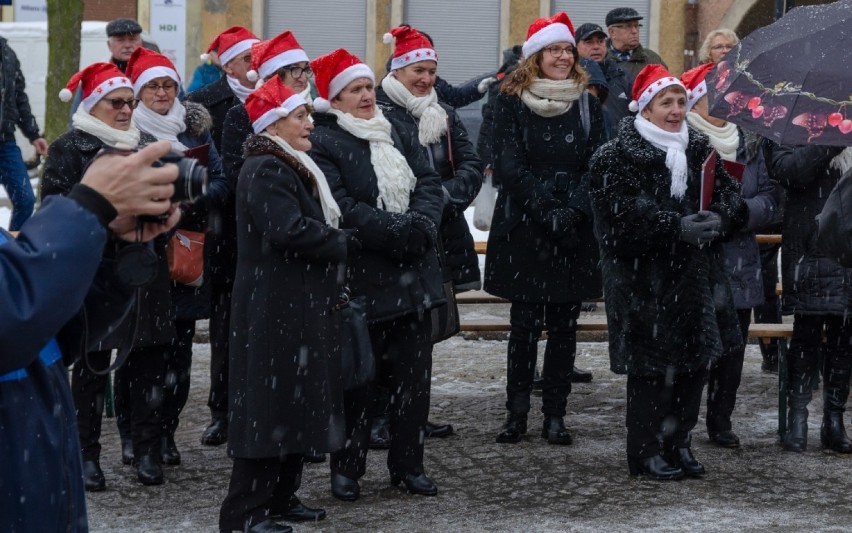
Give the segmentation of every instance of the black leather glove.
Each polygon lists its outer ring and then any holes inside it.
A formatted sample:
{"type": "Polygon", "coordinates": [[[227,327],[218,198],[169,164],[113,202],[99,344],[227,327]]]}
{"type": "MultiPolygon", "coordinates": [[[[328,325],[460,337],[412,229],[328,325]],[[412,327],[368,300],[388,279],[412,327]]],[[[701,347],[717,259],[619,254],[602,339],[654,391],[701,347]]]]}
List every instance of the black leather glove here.
{"type": "Polygon", "coordinates": [[[694,214],[685,216],[681,218],[681,229],[680,240],[696,246],[700,246],[710,242],[715,238],[719,236],[719,230],[721,226],[721,218],[718,214],[707,211],[700,211],[694,214]]]}
{"type": "Polygon", "coordinates": [[[406,248],[407,255],[411,257],[421,257],[434,246],[437,235],[437,229],[432,221],[426,217],[416,212],[411,212],[411,221],[409,235],[409,239],[406,248]]]}

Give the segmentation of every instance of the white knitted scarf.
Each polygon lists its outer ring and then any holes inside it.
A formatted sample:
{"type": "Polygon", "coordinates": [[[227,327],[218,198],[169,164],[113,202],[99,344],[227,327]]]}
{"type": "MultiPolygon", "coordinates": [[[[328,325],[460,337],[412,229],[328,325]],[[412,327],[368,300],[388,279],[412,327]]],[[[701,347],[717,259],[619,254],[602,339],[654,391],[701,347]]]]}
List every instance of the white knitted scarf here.
{"type": "Polygon", "coordinates": [[[311,158],[304,152],[295,149],[282,138],[264,131],[259,135],[269,139],[274,142],[287,153],[297,159],[314,176],[317,186],[320,203],[326,223],[334,228],[338,228],[340,219],[342,215],[338,205],[331,192],[326,178],[323,172],[311,158]]]}
{"type": "Polygon", "coordinates": [[[391,132],[391,124],[384,117],[380,109],[376,108],[374,117],[369,120],[361,119],[335,109],[328,111],[337,117],[339,126],[357,138],[369,141],[371,162],[377,178],[378,193],[377,202],[378,208],[397,213],[403,213],[408,210],[410,193],[415,189],[416,177],[402,153],[394,147],[391,132]]]}
{"type": "Polygon", "coordinates": [[[437,94],[433,86],[427,96],[421,97],[414,96],[394,75],[388,74],[381,82],[382,87],[393,102],[407,109],[418,121],[419,141],[422,146],[428,146],[439,141],[448,130],[448,116],[446,111],[438,102],[437,94]]]}
{"type": "Polygon", "coordinates": [[[841,171],[841,175],[846,173],[852,166],[852,147],[846,147],[841,153],[836,156],[831,160],[830,167],[838,169],[841,171]]]}
{"type": "Polygon", "coordinates": [[[729,161],[736,161],[737,151],[740,144],[740,136],[737,127],[732,123],[726,121],[725,126],[719,127],[712,124],[703,118],[700,114],[693,112],[689,112],[686,116],[687,120],[691,126],[709,136],[711,145],[717,152],[722,159],[729,161]]]}
{"type": "Polygon", "coordinates": [[[74,128],[88,133],[96,137],[106,144],[111,146],[122,145],[129,148],[136,148],[140,140],[140,130],[131,124],[128,130],[120,130],[112,127],[90,114],[80,105],[72,117],[72,123],[74,128]]]}
{"type": "Polygon", "coordinates": [[[554,80],[539,78],[534,80],[528,88],[523,90],[520,95],[521,100],[536,114],[543,117],[552,117],[566,113],[571,107],[573,103],[578,100],[584,88],[573,79],[559,80],[554,80]]]}
{"type": "Polygon", "coordinates": [[[640,136],[654,146],[666,152],[666,166],[671,172],[670,196],[682,200],[687,188],[687,160],[685,151],[689,140],[687,123],[683,122],[680,131],[674,133],[666,131],[658,127],[645,118],[641,114],[637,114],[634,123],[636,129],[640,136]]]}
{"type": "Polygon", "coordinates": [[[182,103],[176,99],[167,113],[163,115],[156,112],[147,107],[144,103],[140,103],[131,118],[132,122],[137,128],[150,134],[158,140],[165,140],[169,141],[173,150],[183,152],[188,148],[177,139],[177,135],[187,130],[186,121],[186,110],[182,103]]]}
{"type": "Polygon", "coordinates": [[[254,88],[250,88],[243,86],[240,81],[226,74],[227,81],[232,92],[240,101],[240,102],[244,103],[247,97],[253,92],[254,88]]]}

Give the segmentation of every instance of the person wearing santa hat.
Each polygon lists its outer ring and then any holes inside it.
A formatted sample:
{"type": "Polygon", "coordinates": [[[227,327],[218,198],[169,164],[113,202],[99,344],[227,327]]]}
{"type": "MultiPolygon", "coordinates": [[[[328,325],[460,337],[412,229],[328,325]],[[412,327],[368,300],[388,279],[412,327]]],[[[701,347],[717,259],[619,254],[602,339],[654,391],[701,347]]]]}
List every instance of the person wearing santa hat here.
{"type": "MultiPolygon", "coordinates": [[[[434,496],[439,489],[426,475],[423,467],[424,429],[429,409],[432,343],[430,308],[446,303],[436,248],[443,206],[440,176],[430,167],[416,136],[393,127],[376,105],[373,70],[343,48],[311,61],[319,96],[314,101],[316,127],[311,136],[311,155],[328,179],[342,213],[342,227],[357,229],[364,249],[351,255],[348,262],[349,283],[353,296],[366,296],[371,341],[378,365],[376,381],[386,383],[392,392],[390,420],[391,442],[387,458],[392,484],[404,483],[411,493],[434,496]]],[[[372,386],[346,392],[345,401],[347,438],[345,447],[331,457],[331,483],[333,496],[346,501],[356,500],[361,492],[358,479],[364,475],[369,437],[367,411],[373,396],[372,386]]]]}
{"type": "MultiPolygon", "coordinates": [[[[101,371],[110,366],[110,350],[121,348],[131,342],[133,347],[124,365],[115,371],[116,416],[122,443],[122,460],[127,464],[135,461],[138,479],[145,485],[161,484],[163,480],[160,458],[161,419],[159,406],[150,402],[150,397],[161,397],[165,370],[165,353],[175,337],[173,323],[169,318],[171,303],[168,265],[165,249],[166,237],[158,237],[147,250],[156,267],[152,281],[142,289],[138,299],[140,321],[134,327],[134,318],[129,318],[81,362],[75,365],[72,374],[72,392],[76,407],[86,489],[92,491],[104,490],[105,480],[99,464],[101,423],[107,376],[94,373],[90,368],[101,371]]],[[[131,118],[138,103],[130,79],[113,64],[95,63],[75,74],[60,93],[62,101],[70,101],[76,88],[80,88],[83,100],[73,116],[74,129],[58,137],[50,146],[42,180],[42,196],[67,194],[99,151],[105,147],[120,147],[132,149],[155,142],[155,138],[134,126],[131,118]]],[[[105,248],[103,260],[114,262],[127,246],[112,239],[105,248]]]]}
{"type": "Polygon", "coordinates": [[[747,222],[748,208],[739,193],[738,183],[724,169],[721,160],[716,161],[714,187],[707,211],[701,209],[701,170],[712,148],[706,136],[686,126],[687,92],[681,81],[660,65],[648,65],[639,74],[633,87],[631,106],[637,116],[625,118],[616,138],[599,149],[590,169],[596,235],[600,243],[612,371],[627,375],[627,460],[630,473],[664,481],[704,475],[705,469],[692,453],[690,432],[696,424],[708,365],[728,350],[743,344],[724,261],[721,238],[732,234],[747,222]]]}
{"type": "Polygon", "coordinates": [[[340,230],[341,212],[322,170],[307,154],[313,125],[306,100],[275,76],[247,98],[245,106],[254,132],[245,143],[246,160],[237,183],[238,261],[234,292],[230,370],[231,385],[229,453],[234,459],[229,490],[220,510],[220,531],[292,531],[274,520],[313,521],[325,519],[325,510],[305,507],[295,494],[299,487],[304,454],[323,454],[343,447],[344,435],[338,315],[331,308],[340,295],[339,273],[347,259],[347,249],[360,247],[351,230],[340,230]],[[270,380],[278,384],[272,388],[261,384],[270,380]]]}
{"type": "MultiPolygon", "coordinates": [[[[211,357],[210,370],[210,390],[207,404],[211,414],[211,420],[201,436],[201,444],[212,446],[220,445],[227,441],[228,429],[227,413],[228,397],[228,361],[231,299],[234,273],[236,262],[236,225],[233,193],[229,186],[228,196],[223,206],[209,214],[210,230],[207,236],[210,266],[210,313],[209,330],[211,357]]],[[[251,68],[252,46],[260,41],[252,32],[241,26],[233,26],[224,31],[213,40],[201,60],[216,52],[225,74],[221,79],[208,86],[187,95],[186,101],[201,104],[208,110],[212,118],[211,134],[216,151],[221,155],[223,150],[222,139],[227,111],[243,102],[255,87],[254,82],[249,81],[246,74],[251,68]]]]}
{"type": "MultiPolygon", "coordinates": [[[[159,140],[168,140],[174,151],[182,153],[190,149],[204,150],[203,163],[207,169],[207,185],[204,194],[194,201],[182,203],[183,216],[177,229],[204,233],[208,225],[208,213],[223,208],[231,193],[222,172],[221,162],[212,139],[210,129],[212,120],[207,110],[199,104],[191,102],[182,103],[177,97],[180,78],[173,63],[164,55],[139,47],[130,57],[126,73],[133,84],[139,103],[132,117],[132,122],[139,130],[150,134],[159,140]]],[[[196,320],[209,318],[209,279],[197,287],[172,282],[172,299],[174,310],[176,337],[167,354],[166,372],[167,380],[162,409],[163,429],[161,448],[162,463],[169,465],[181,464],[181,457],[173,438],[179,422],[178,417],[184,406],[189,394],[192,347],[196,320]]]]}
{"type": "Polygon", "coordinates": [[[760,252],[755,233],[773,223],[776,211],[775,188],[768,174],[760,145],[760,138],[754,134],[746,136],[735,124],[709,115],[706,78],[716,63],[706,63],[682,74],[681,80],[688,91],[686,119],[689,127],[706,134],[711,145],[722,159],[744,165],[741,183],[741,194],[748,205],[748,223],[724,241],[725,262],[737,311],[743,343],[734,349],[726,350],[720,358],[710,366],[707,385],[707,408],[706,425],[710,441],[721,447],[734,448],[739,447],[739,438],[732,430],[731,417],[735,406],[737,389],[740,383],[752,308],[764,304],[764,298],[760,252]]]}
{"type": "Polygon", "coordinates": [[[503,80],[496,103],[494,131],[494,171],[502,183],[495,206],[485,263],[485,291],[511,301],[511,328],[507,356],[506,420],[495,440],[500,443],[519,443],[525,437],[540,336],[545,326],[548,330],[543,367],[541,436],[551,445],[569,445],[573,440],[564,422],[576,351],[576,322],[583,303],[601,296],[597,246],[593,235],[586,173],[590,157],[604,141],[604,125],[600,102],[586,91],[587,75],[579,64],[572,23],[564,11],[532,22],[522,47],[523,57],[518,67],[503,80]]]}
{"type": "MultiPolygon", "coordinates": [[[[386,41],[395,43],[389,72],[376,91],[377,103],[387,118],[401,129],[413,131],[434,169],[440,173],[446,202],[440,229],[446,272],[456,292],[479,289],[481,285],[478,258],[464,212],[476,196],[482,184],[482,165],[463,125],[453,108],[439,101],[435,86],[437,78],[437,54],[427,36],[409,26],[399,26],[384,36],[386,41]]],[[[382,409],[382,416],[375,417],[371,424],[371,446],[385,448],[389,445],[386,409],[382,409]]],[[[444,437],[454,434],[452,425],[427,422],[425,429],[426,436],[444,437]]],[[[389,390],[383,395],[389,400],[389,390]]]]}

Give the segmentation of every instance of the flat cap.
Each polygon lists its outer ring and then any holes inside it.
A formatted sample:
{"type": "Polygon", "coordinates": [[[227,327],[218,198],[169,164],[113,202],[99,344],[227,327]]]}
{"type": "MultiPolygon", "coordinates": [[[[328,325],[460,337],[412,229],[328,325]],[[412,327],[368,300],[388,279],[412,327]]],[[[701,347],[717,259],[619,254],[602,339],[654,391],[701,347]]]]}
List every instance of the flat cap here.
{"type": "Polygon", "coordinates": [[[588,39],[594,35],[599,34],[606,39],[607,34],[600,25],[595,24],[591,23],[585,23],[578,27],[575,32],[575,39],[582,41],[588,39]]]}
{"type": "Polygon", "coordinates": [[[608,26],[619,23],[638,20],[642,20],[643,18],[635,9],[627,7],[623,7],[619,8],[616,8],[608,12],[605,19],[606,26],[608,26]]]}
{"type": "Polygon", "coordinates": [[[109,22],[106,27],[106,32],[108,37],[124,35],[133,35],[142,33],[142,28],[139,23],[135,20],[127,18],[118,18],[109,22]]]}

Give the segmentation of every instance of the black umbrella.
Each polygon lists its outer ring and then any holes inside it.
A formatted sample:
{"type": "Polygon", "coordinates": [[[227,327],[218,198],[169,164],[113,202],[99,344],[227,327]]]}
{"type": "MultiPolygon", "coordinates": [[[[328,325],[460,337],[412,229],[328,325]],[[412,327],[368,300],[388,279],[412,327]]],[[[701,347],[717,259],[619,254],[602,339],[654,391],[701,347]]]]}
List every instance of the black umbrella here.
{"type": "Polygon", "coordinates": [[[797,145],[813,143],[827,145],[852,146],[852,0],[842,0],[830,4],[814,5],[796,8],[774,23],[754,31],[724,57],[710,74],[707,81],[710,115],[728,120],[780,143],[797,145]]]}

